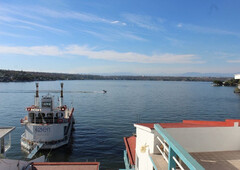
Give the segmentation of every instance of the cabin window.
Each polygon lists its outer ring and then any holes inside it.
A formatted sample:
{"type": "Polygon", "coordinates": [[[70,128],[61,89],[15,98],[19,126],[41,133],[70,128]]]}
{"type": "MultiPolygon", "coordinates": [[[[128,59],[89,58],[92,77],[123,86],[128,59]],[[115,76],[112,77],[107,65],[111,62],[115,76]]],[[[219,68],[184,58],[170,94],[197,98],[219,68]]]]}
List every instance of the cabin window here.
{"type": "Polygon", "coordinates": [[[44,118],[46,123],[53,123],[54,119],[53,121],[53,113],[47,113],[47,117],[45,118],[44,118]]]}
{"type": "Polygon", "coordinates": [[[47,117],[50,118],[54,117],[53,116],[53,113],[47,113],[47,117]]]}
{"type": "Polygon", "coordinates": [[[45,113],[40,113],[39,112],[38,117],[42,118],[40,117],[45,117],[45,113]]]}
{"type": "Polygon", "coordinates": [[[31,123],[33,123],[35,118],[35,113],[29,113],[29,119],[31,123]]]}
{"type": "Polygon", "coordinates": [[[51,107],[51,102],[42,102],[42,107],[51,107]]]}
{"type": "Polygon", "coordinates": [[[66,129],[67,131],[67,126],[64,126],[64,135],[68,134],[67,133],[67,132],[66,129]]]}
{"type": "Polygon", "coordinates": [[[63,117],[63,113],[56,113],[56,117],[63,117]]]}
{"type": "Polygon", "coordinates": [[[32,118],[36,117],[35,116],[35,114],[33,113],[29,113],[29,117],[32,118]]]}

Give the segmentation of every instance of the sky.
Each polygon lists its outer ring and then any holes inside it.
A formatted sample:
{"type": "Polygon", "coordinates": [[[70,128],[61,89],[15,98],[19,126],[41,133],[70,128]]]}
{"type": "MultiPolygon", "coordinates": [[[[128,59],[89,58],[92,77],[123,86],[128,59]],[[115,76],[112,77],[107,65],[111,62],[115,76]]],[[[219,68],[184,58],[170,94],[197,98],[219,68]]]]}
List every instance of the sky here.
{"type": "Polygon", "coordinates": [[[238,73],[240,61],[240,0],[203,0],[199,1],[187,0],[70,0],[35,0],[0,0],[0,69],[34,71],[87,74],[117,74],[115,73],[146,75],[163,75],[180,74],[188,72],[211,73],[238,73]]]}

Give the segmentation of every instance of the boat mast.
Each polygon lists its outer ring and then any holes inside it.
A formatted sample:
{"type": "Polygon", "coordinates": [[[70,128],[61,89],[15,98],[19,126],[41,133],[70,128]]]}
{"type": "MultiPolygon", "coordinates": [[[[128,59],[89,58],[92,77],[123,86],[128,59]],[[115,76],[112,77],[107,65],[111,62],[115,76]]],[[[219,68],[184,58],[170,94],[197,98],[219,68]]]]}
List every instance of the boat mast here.
{"type": "Polygon", "coordinates": [[[61,106],[59,107],[63,106],[63,83],[61,83],[61,93],[59,106],[61,106]]]}
{"type": "Polygon", "coordinates": [[[34,104],[37,108],[39,105],[39,88],[38,90],[39,85],[40,84],[36,83],[36,91],[35,100],[35,104],[34,104]]]}

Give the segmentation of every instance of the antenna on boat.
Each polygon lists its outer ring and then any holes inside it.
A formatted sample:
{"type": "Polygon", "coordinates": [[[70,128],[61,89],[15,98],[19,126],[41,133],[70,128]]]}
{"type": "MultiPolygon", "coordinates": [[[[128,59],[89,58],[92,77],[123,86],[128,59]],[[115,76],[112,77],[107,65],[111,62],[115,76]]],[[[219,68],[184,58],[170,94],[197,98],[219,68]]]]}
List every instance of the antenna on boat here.
{"type": "Polygon", "coordinates": [[[59,105],[62,106],[63,104],[63,83],[61,83],[61,92],[60,101],[59,105]]]}
{"type": "Polygon", "coordinates": [[[39,90],[38,87],[39,89],[39,84],[37,82],[36,84],[36,89],[35,102],[35,106],[39,106],[39,90]]]}

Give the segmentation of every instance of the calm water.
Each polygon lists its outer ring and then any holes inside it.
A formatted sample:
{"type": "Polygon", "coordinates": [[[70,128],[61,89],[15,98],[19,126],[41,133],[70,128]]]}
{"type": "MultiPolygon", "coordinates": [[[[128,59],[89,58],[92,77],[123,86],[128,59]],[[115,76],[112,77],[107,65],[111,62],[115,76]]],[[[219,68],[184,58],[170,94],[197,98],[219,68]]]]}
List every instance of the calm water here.
{"type": "MultiPolygon", "coordinates": [[[[74,131],[71,140],[71,145],[56,150],[39,153],[47,155],[50,161],[101,161],[101,169],[116,169],[124,167],[123,160],[123,152],[124,146],[123,137],[132,135],[135,130],[132,124],[139,121],[138,117],[140,116],[140,122],[174,122],[186,119],[219,120],[234,118],[240,119],[240,96],[233,93],[234,88],[230,87],[212,87],[211,83],[201,82],[174,82],[152,81],[63,81],[65,90],[64,99],[65,104],[69,105],[73,104],[75,108],[75,118],[76,122],[74,131]],[[100,91],[104,89],[108,91],[105,95],[100,91]]],[[[0,83],[0,126],[17,126],[12,135],[12,149],[7,153],[7,158],[22,159],[27,155],[21,150],[20,143],[20,137],[24,130],[20,123],[20,119],[26,115],[25,107],[33,104],[34,100],[35,82],[28,83],[0,83]]],[[[40,90],[60,90],[60,81],[50,81],[48,82],[40,82],[40,90]]],[[[59,94],[54,93],[56,101],[59,94]]],[[[44,93],[39,94],[44,96],[44,93]]]]}

